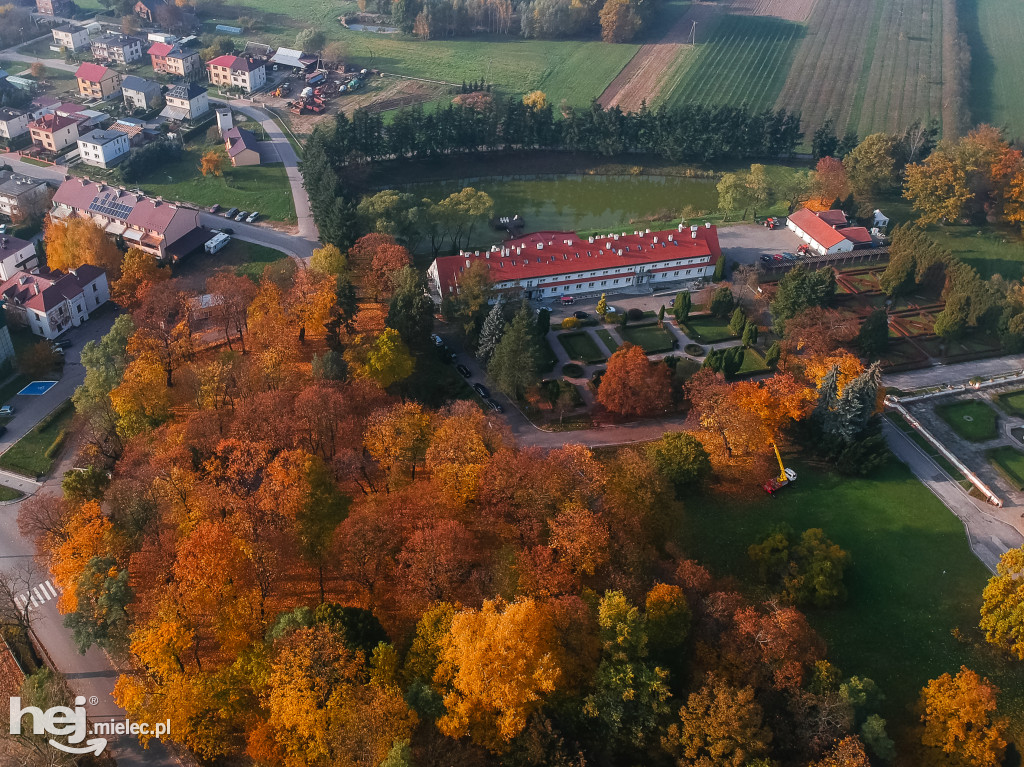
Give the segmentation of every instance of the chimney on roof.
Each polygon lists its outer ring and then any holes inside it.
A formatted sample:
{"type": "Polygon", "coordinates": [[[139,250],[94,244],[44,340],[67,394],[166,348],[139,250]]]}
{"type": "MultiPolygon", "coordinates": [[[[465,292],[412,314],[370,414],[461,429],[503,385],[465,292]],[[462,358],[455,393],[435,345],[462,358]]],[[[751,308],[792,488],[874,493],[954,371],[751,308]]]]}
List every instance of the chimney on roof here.
{"type": "Polygon", "coordinates": [[[710,229],[711,227],[711,223],[709,222],[705,222],[705,227],[706,229],[710,229]]]}
{"type": "Polygon", "coordinates": [[[653,239],[653,241],[655,244],[658,243],[658,238],[656,235],[653,239]]]}
{"type": "Polygon", "coordinates": [[[681,222],[678,226],[678,231],[681,232],[682,232],[684,228],[684,224],[682,223],[681,222]]]}
{"type": "Polygon", "coordinates": [[[589,244],[590,243],[594,243],[595,241],[595,240],[594,236],[590,236],[588,239],[589,244]]]}
{"type": "Polygon", "coordinates": [[[674,235],[670,234],[667,236],[667,240],[669,241],[673,241],[674,239],[674,235]]]}
{"type": "Polygon", "coordinates": [[[619,256],[623,256],[624,252],[622,249],[620,249],[616,252],[619,256]]]}
{"type": "Polygon", "coordinates": [[[691,231],[691,237],[692,239],[696,239],[697,237],[697,233],[696,229],[695,229],[691,231]]]}
{"type": "Polygon", "coordinates": [[[614,234],[613,237],[614,240],[618,240],[619,239],[619,235],[618,234],[614,234]]]}
{"type": "Polygon", "coordinates": [[[542,250],[543,248],[543,242],[538,242],[537,245],[537,250],[542,250]]]}
{"type": "Polygon", "coordinates": [[[40,292],[39,286],[38,283],[33,283],[34,293],[34,294],[38,296],[40,292]]]}
{"type": "Polygon", "coordinates": [[[650,234],[651,231],[650,228],[648,228],[645,230],[645,234],[650,234]]]}

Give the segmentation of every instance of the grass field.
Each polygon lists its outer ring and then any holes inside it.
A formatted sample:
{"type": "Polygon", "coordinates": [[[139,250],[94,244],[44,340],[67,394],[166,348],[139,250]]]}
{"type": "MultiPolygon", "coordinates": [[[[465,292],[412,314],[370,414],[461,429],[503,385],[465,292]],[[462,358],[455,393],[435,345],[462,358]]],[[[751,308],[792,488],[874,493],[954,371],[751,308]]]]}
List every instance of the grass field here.
{"type": "Polygon", "coordinates": [[[618,348],[619,344],[618,343],[608,330],[602,328],[595,331],[597,335],[610,353],[614,353],[618,348]]]}
{"type": "Polygon", "coordinates": [[[557,336],[559,342],[572,360],[581,360],[588,364],[593,364],[604,362],[606,358],[604,354],[587,331],[583,331],[568,333],[562,333],[557,336]]]}
{"type": "Polygon", "coordinates": [[[1003,446],[988,451],[987,456],[990,462],[1019,490],[1024,490],[1024,453],[1010,446],[1003,446]]]}
{"type": "Polygon", "coordinates": [[[935,412],[962,438],[974,442],[982,442],[994,438],[998,435],[997,426],[998,415],[987,403],[976,401],[962,401],[939,406],[935,408],[935,412]]]}
{"type": "Polygon", "coordinates": [[[803,25],[781,19],[734,15],[723,16],[715,25],[707,40],[697,47],[696,55],[686,56],[678,74],[678,81],[665,98],[665,103],[671,107],[689,103],[739,105],[746,104],[756,110],[772,107],[785,82],[796,46],[804,31],[803,25]]]}
{"type": "Polygon", "coordinates": [[[263,165],[234,168],[226,167],[222,177],[202,176],[199,171],[200,158],[208,147],[204,144],[188,145],[180,160],[157,169],[136,184],[146,193],[160,196],[170,200],[185,200],[201,206],[209,206],[216,203],[225,208],[234,207],[249,211],[259,210],[263,219],[292,223],[297,220],[285,169],[282,164],[263,165]]]}
{"type": "Polygon", "coordinates": [[[0,485],[0,502],[6,502],[16,500],[22,497],[24,493],[9,487],[0,485]]]}
{"type": "Polygon", "coordinates": [[[769,369],[760,353],[753,349],[749,348],[745,350],[743,362],[736,376],[745,376],[768,372],[769,369]]]}
{"type": "Polygon", "coordinates": [[[1024,417],[1024,389],[1013,391],[1000,394],[995,397],[996,404],[1008,414],[1024,417]]]}
{"type": "Polygon", "coordinates": [[[894,460],[869,479],[842,477],[798,464],[799,481],[778,495],[741,503],[712,495],[688,498],[681,536],[684,552],[711,567],[716,576],[737,575],[754,591],[758,576],[747,556],[747,547],[777,524],[787,524],[797,531],[818,526],[853,558],[845,581],[850,596],[844,605],[827,610],[810,610],[807,616],[828,643],[829,657],[845,675],[865,675],[877,681],[886,696],[882,713],[898,741],[909,742],[909,728],[917,722],[912,706],[923,684],[945,672],[955,673],[963,663],[988,676],[1001,688],[1000,708],[1014,718],[1013,731],[1020,733],[1022,699],[1024,695],[1024,665],[1002,663],[984,647],[976,627],[982,592],[989,573],[968,548],[962,524],[901,464],[894,460]]]}
{"type": "Polygon", "coordinates": [[[736,337],[729,328],[729,319],[718,318],[707,315],[690,315],[682,325],[682,329],[691,340],[705,344],[712,344],[732,339],[736,337]]]}
{"type": "Polygon", "coordinates": [[[668,330],[655,324],[646,325],[628,325],[624,328],[619,327],[618,332],[624,341],[640,346],[646,354],[653,354],[671,351],[675,348],[675,338],[668,330]]]}
{"type": "Polygon", "coordinates": [[[75,414],[73,407],[68,409],[42,428],[38,425],[19,440],[0,456],[0,467],[32,477],[49,474],[55,458],[47,458],[45,454],[61,432],[70,426],[75,414]]]}
{"type": "Polygon", "coordinates": [[[1024,137],[1024,101],[1020,97],[1020,85],[1024,78],[1024,18],[1018,0],[961,0],[960,6],[964,31],[968,38],[971,50],[971,85],[968,103],[974,120],[1008,128],[1009,137],[1019,139],[1024,137]]]}
{"type": "Polygon", "coordinates": [[[872,132],[901,130],[915,120],[942,120],[943,88],[943,0],[909,0],[903,3],[889,3],[882,0],[851,0],[847,2],[818,2],[807,23],[807,31],[799,43],[776,106],[800,113],[806,141],[827,118],[833,119],[839,136],[851,129],[862,137],[872,132]]]}

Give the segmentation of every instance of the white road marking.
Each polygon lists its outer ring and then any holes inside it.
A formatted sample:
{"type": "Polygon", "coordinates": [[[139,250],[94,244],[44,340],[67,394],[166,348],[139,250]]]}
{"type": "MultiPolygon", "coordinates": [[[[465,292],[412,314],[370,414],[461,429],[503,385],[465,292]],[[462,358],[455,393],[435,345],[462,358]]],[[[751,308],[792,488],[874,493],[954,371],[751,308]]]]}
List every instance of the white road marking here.
{"type": "Polygon", "coordinates": [[[50,580],[48,580],[15,597],[15,604],[19,610],[35,608],[57,597],[60,594],[50,580]]]}

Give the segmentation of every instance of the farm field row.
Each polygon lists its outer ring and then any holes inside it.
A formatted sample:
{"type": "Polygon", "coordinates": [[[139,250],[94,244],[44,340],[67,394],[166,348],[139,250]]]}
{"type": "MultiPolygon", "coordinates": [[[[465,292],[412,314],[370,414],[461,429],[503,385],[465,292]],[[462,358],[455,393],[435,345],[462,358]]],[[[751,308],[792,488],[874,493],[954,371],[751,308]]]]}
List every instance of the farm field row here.
{"type": "Polygon", "coordinates": [[[1020,86],[1024,78],[1024,15],[1018,0],[963,0],[960,4],[963,28],[970,45],[972,58],[970,91],[968,101],[972,117],[977,122],[986,122],[1007,128],[1010,138],[1024,138],[1024,101],[1020,97],[1020,86]]]}
{"type": "Polygon", "coordinates": [[[942,0],[910,0],[902,5],[886,3],[881,0],[820,0],[812,13],[775,106],[801,113],[804,134],[809,137],[825,120],[832,118],[839,134],[851,129],[862,136],[874,131],[901,129],[916,120],[941,119],[942,95],[942,0]]]}
{"type": "Polygon", "coordinates": [[[666,96],[665,103],[674,106],[690,103],[733,105],[748,104],[753,110],[773,107],[785,81],[797,42],[805,32],[802,24],[775,18],[734,15],[730,14],[718,19],[704,44],[699,44],[696,52],[685,57],[677,83],[666,96]]]}

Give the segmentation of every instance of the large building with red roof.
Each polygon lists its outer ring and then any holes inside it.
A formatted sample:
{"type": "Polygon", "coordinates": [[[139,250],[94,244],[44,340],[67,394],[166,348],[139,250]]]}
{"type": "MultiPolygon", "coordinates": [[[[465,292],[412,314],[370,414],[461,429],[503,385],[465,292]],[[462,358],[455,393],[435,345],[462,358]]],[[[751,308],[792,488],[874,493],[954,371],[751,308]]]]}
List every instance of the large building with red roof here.
{"type": "Polygon", "coordinates": [[[850,226],[846,214],[839,210],[830,210],[815,212],[805,208],[797,211],[790,215],[786,226],[795,233],[809,245],[812,250],[821,255],[828,255],[851,251],[857,248],[871,247],[873,243],[871,236],[866,227],[850,226]]]}
{"type": "Polygon", "coordinates": [[[428,270],[432,291],[439,298],[458,292],[461,276],[476,263],[483,264],[494,287],[501,291],[521,293],[524,297],[535,299],[619,292],[645,285],[654,287],[711,276],[721,255],[716,227],[707,224],[654,232],[648,230],[583,237],[571,232],[538,232],[504,242],[485,251],[462,251],[457,255],[437,258],[428,270]]]}
{"type": "Polygon", "coordinates": [[[81,64],[75,72],[80,95],[92,99],[104,99],[110,96],[119,89],[122,77],[117,71],[96,63],[87,62],[81,64]]]}
{"type": "Polygon", "coordinates": [[[150,253],[161,260],[173,261],[195,248],[195,233],[200,229],[197,210],[156,199],[131,193],[122,189],[80,178],[70,178],[62,183],[52,199],[51,218],[59,220],[75,215],[90,218],[112,236],[120,236],[129,247],[134,247],[150,253]]]}
{"type": "Polygon", "coordinates": [[[71,327],[78,326],[89,319],[90,313],[109,300],[109,290],[105,270],[86,264],[65,274],[56,272],[45,274],[18,272],[0,285],[0,297],[7,319],[11,324],[26,327],[34,334],[52,340],[71,327]]]}

